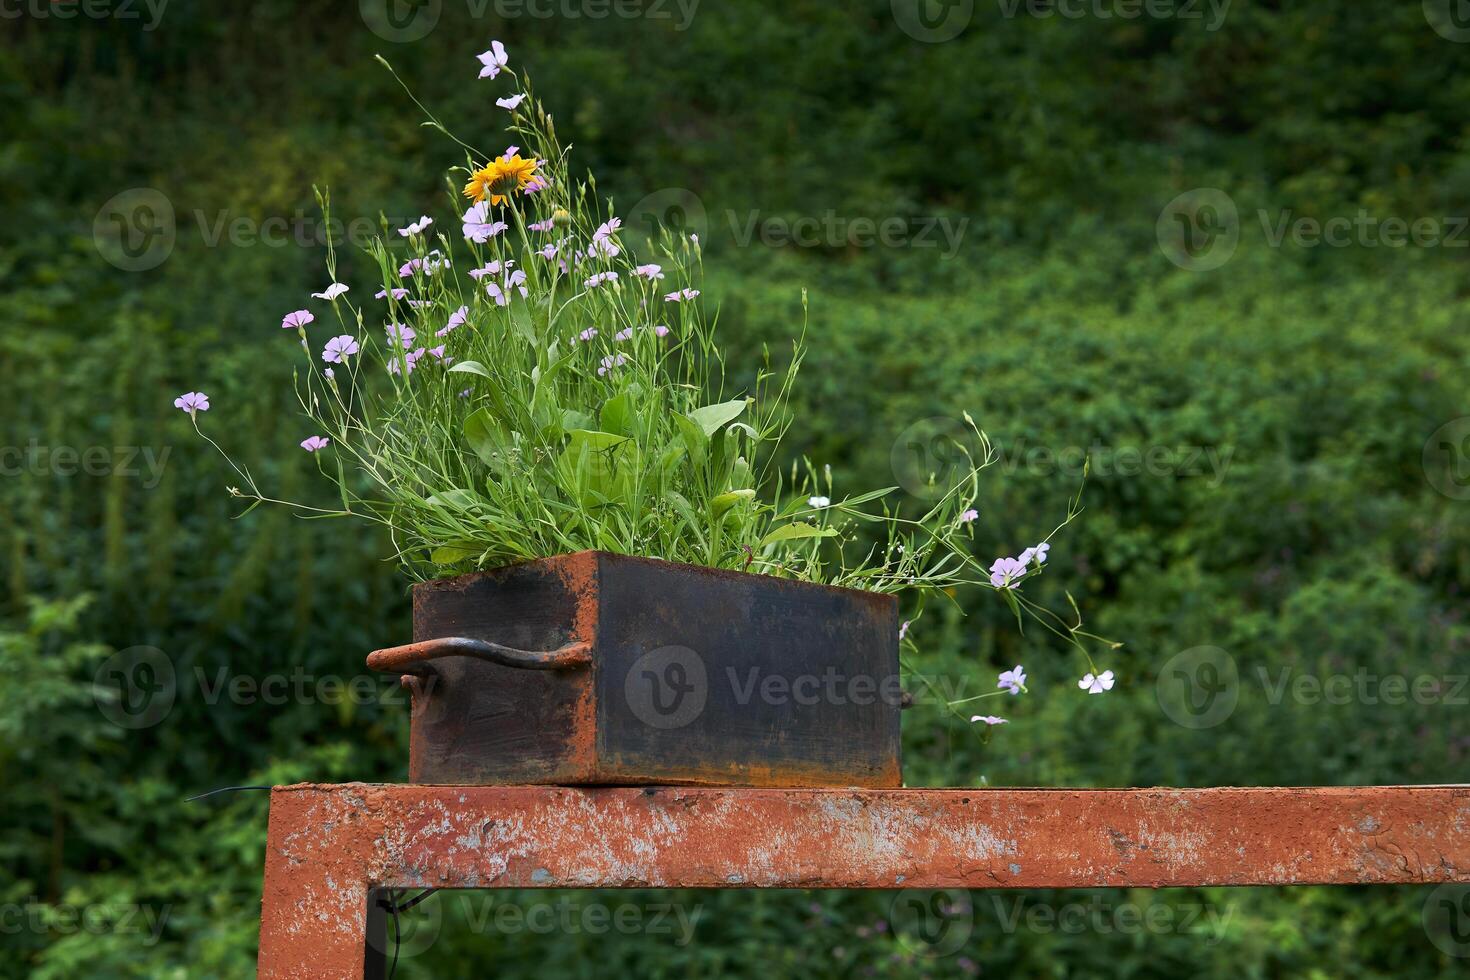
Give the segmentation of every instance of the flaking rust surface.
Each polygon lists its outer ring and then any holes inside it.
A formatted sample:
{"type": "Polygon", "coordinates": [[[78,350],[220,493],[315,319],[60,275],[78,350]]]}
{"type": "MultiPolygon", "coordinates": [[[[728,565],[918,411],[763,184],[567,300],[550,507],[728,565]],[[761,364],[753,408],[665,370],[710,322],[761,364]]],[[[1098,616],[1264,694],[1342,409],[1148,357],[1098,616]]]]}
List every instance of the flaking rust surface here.
{"type": "MultiPolygon", "coordinates": [[[[597,582],[598,564],[595,553],[583,552],[562,557],[550,563],[554,573],[561,579],[568,593],[574,597],[574,620],[570,628],[571,636],[582,642],[591,643],[596,639],[599,613],[597,582]]],[[[568,748],[568,754],[574,770],[585,773],[594,773],[597,764],[595,684],[588,683],[573,709],[574,718],[568,748]]]]}
{"type": "Polygon", "coordinates": [[[1058,887],[1470,882],[1470,787],[1276,788],[1192,790],[912,790],[492,787],[345,784],[277,787],[272,798],[261,936],[261,976],[360,976],[367,895],[370,887],[837,887],[844,888],[1058,887]]]}

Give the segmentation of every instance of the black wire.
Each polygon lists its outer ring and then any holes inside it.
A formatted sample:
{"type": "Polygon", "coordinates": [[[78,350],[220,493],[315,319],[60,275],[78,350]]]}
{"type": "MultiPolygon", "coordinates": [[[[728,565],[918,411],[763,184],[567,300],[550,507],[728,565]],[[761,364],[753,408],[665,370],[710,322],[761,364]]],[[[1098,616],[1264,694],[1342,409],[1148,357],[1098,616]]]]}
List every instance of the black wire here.
{"type": "Polygon", "coordinates": [[[397,889],[387,889],[387,898],[379,898],[379,906],[391,912],[393,919],[393,953],[388,980],[393,980],[399,955],[401,940],[399,913],[407,911],[421,903],[437,891],[437,888],[428,888],[405,902],[398,902],[397,889]]]}
{"type": "Polygon", "coordinates": [[[243,786],[234,786],[224,787],[206,792],[198,795],[186,798],[183,802],[191,802],[199,800],[221,793],[241,791],[264,790],[269,790],[274,788],[269,785],[245,785],[243,786]]]}
{"type": "Polygon", "coordinates": [[[392,980],[396,974],[396,968],[399,956],[400,939],[399,918],[399,908],[397,903],[395,890],[389,889],[389,901],[393,916],[394,932],[394,942],[393,955],[388,980],[392,980]]]}
{"type": "Polygon", "coordinates": [[[396,889],[387,889],[389,897],[385,899],[379,899],[379,905],[386,910],[402,912],[407,911],[418,905],[439,890],[438,888],[427,888],[416,896],[402,903],[396,902],[396,889]]]}
{"type": "Polygon", "coordinates": [[[428,888],[413,898],[397,906],[399,911],[406,911],[414,907],[422,902],[436,892],[438,888],[428,888]]]}

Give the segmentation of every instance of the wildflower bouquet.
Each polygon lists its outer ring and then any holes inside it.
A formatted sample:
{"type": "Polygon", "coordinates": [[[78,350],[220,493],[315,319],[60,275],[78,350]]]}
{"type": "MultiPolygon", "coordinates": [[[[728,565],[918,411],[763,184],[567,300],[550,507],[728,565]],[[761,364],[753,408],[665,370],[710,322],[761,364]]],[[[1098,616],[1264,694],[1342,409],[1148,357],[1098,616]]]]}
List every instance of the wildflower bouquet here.
{"type": "MultiPolygon", "coordinates": [[[[338,254],[329,241],[325,261],[332,283],[311,297],[321,305],[287,314],[280,323],[298,339],[306,361],[295,377],[300,405],[314,429],[300,444],[338,489],[341,507],[319,508],[267,498],[246,467],[230,462],[243,483],[229,492],[254,506],[284,503],[311,517],[360,517],[386,527],[404,570],[420,580],[588,548],[889,593],[942,594],[969,583],[990,587],[1021,617],[1029,615],[1088,656],[1090,689],[1111,687],[1113,677],[1092,665],[1080,626],[1030,602],[1016,587],[1045,569],[1047,542],[984,567],[971,553],[979,472],[995,459],[989,443],[966,414],[980,450],[978,458],[963,446],[965,474],[920,516],[907,518],[887,502],[897,487],[837,497],[830,470],[803,463],[779,472],[773,462],[790,420],[789,400],[803,356],[804,328],[783,367],[765,357],[746,391],[729,392],[723,352],[701,301],[702,250],[697,238],[662,234],[640,259],[592,179],[576,181],[553,121],[497,40],[481,57],[481,79],[510,79],[513,93],[494,100],[514,143],[491,153],[455,137],[420,104],[431,126],[455,141],[467,155],[450,188],[463,203],[448,228],[426,215],[366,249],[380,290],[359,306],[338,277],[338,254]],[[318,312],[335,324],[318,337],[318,312]]],[[[210,408],[207,395],[191,391],[174,402],[194,420],[210,408]]],[[[1020,666],[1003,674],[993,695],[1020,693],[1026,678],[1020,666]]],[[[330,226],[330,199],[317,195],[330,226]]]]}

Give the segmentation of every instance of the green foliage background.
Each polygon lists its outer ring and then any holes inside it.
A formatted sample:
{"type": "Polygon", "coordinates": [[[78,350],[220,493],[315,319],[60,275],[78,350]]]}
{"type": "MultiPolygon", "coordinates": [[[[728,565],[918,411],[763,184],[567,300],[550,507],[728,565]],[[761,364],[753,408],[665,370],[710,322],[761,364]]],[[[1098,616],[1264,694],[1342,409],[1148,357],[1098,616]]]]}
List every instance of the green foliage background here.
{"type": "MultiPolygon", "coordinates": [[[[360,677],[365,651],[408,636],[406,592],[371,534],[263,510],[232,524],[226,473],[170,402],[186,389],[210,393],[212,430],[284,496],[331,498],[302,453],[279,318],[325,284],[320,247],[216,236],[221,221],[312,220],[311,184],[328,184],[341,217],[449,215],[440,174],[456,151],[427,129],[371,56],[381,51],[440,115],[495,145],[501,123],[472,56],[501,37],[620,208],[667,187],[693,191],[707,212],[707,291],[736,364],[753,371],[762,342],[780,346],[799,326],[801,286],[811,291],[812,325],[796,444],[850,487],[893,483],[893,446],[912,423],[969,409],[1010,461],[990,472],[979,547],[1011,555],[1047,532],[1077,483],[1028,449],[1204,447],[1230,459],[1222,474],[1093,474],[1082,519],[1057,541],[1041,594],[1075,593],[1097,631],[1128,643],[1113,659],[1120,687],[1101,699],[1080,696],[1077,660],[1009,623],[1000,604],[962,595],[968,618],[932,607],[915,627],[924,671],[988,687],[997,669],[1025,662],[1033,694],[1004,704],[1013,723],[991,740],[922,708],[905,716],[906,775],[912,785],[1172,786],[1463,782],[1470,743],[1463,693],[1424,704],[1273,698],[1259,674],[1464,677],[1470,505],[1435,490],[1461,474],[1424,466],[1425,442],[1440,425],[1469,413],[1466,253],[1454,247],[1271,247],[1259,216],[1445,218],[1470,213],[1470,50],[1432,31],[1418,3],[1236,1],[1219,31],[1198,20],[1008,17],[983,1],[958,39],[926,45],[898,30],[888,0],[705,0],[684,31],[678,18],[496,17],[495,8],[446,0],[438,27],[418,43],[393,44],[369,32],[356,4],[308,0],[168,4],[161,20],[57,16],[57,5],[16,6],[0,43],[0,347],[6,446],[142,447],[167,460],[161,474],[67,475],[43,463],[0,478],[0,555],[5,577],[0,710],[0,905],[40,916],[0,932],[3,976],[245,976],[253,971],[266,809],[264,793],[182,800],[217,785],[405,778],[407,706],[307,696],[271,705],[218,695],[217,677],[360,677]],[[960,248],[741,245],[733,231],[759,219],[821,216],[967,219],[960,248]],[[1167,201],[1198,186],[1226,190],[1242,215],[1240,248],[1223,269],[1189,273],[1165,258],[1154,227],[1167,201]],[[1231,652],[1243,676],[1237,710],[1221,725],[1197,732],[1171,722],[1154,693],[1160,667],[1178,652],[1208,644],[1231,652]],[[155,187],[173,203],[179,240],[162,266],[129,274],[100,259],[92,224],[105,200],[130,187],[155,187]],[[93,676],[115,650],[157,646],[174,666],[178,695],[166,718],[142,730],[112,725],[93,693],[93,676]],[[134,928],[78,930],[63,909],[132,906],[166,914],[157,941],[134,928]]],[[[1468,963],[1437,950],[1421,923],[1425,889],[1099,891],[1098,902],[1213,908],[1229,925],[1146,931],[1007,927],[990,894],[974,892],[970,940],[946,958],[912,955],[882,893],[568,894],[579,904],[676,901],[702,912],[691,944],[660,934],[477,930],[453,895],[432,899],[438,939],[399,966],[400,977],[555,971],[558,976],[889,975],[1426,977],[1464,975],[1468,963]]],[[[1029,907],[1093,902],[1091,893],[1022,893],[1029,907]]],[[[527,907],[562,896],[512,893],[493,899],[527,907]]],[[[345,281],[368,268],[349,255],[345,281]]]]}

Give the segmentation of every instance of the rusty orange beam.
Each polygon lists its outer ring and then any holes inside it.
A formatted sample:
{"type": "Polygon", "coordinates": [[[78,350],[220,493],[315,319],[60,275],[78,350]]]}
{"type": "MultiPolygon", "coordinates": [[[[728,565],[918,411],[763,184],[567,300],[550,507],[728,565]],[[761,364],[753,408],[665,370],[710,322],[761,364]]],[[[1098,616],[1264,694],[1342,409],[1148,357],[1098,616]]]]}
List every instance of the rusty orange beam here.
{"type": "Polygon", "coordinates": [[[260,977],[363,977],[376,958],[367,933],[369,894],[375,888],[629,887],[994,888],[1429,883],[1470,881],[1470,786],[1075,790],[1043,789],[780,789],[492,787],[350,784],[275,787],[272,795],[263,900],[259,970],[260,977]]]}

